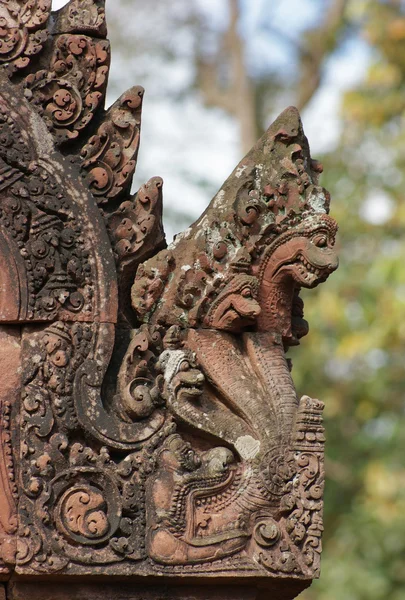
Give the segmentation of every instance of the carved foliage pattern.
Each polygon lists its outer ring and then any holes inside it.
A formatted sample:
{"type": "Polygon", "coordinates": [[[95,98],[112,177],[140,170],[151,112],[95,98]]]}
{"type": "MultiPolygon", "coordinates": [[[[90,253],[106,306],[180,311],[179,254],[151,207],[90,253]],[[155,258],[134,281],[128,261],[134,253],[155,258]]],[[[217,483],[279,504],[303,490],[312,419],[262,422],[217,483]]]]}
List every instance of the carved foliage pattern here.
{"type": "Polygon", "coordinates": [[[25,82],[25,96],[38,110],[50,129],[54,134],[57,142],[62,143],[77,138],[79,132],[87,126],[94,116],[96,110],[103,102],[107,79],[109,60],[109,47],[108,42],[91,38],[84,35],[63,34],[55,38],[53,51],[48,69],[39,71],[26,77],[25,82]]]}
{"type": "Polygon", "coordinates": [[[27,67],[30,62],[32,56],[41,51],[47,38],[46,24],[51,10],[51,0],[2,0],[0,4],[0,64],[9,64],[11,72],[27,67]]]}
{"type": "Polygon", "coordinates": [[[164,233],[161,219],[162,207],[162,188],[163,182],[160,177],[154,177],[144,184],[133,198],[122,203],[119,207],[111,216],[108,223],[114,250],[120,266],[124,264],[136,256],[138,261],[159,246],[164,243],[164,233]]]}
{"type": "Polygon", "coordinates": [[[8,505],[8,511],[6,523],[3,518],[1,524],[4,529],[0,534],[0,575],[10,573],[10,567],[15,565],[16,547],[17,517],[14,513],[14,508],[18,500],[19,492],[16,478],[16,474],[13,451],[11,420],[12,414],[12,406],[11,402],[7,401],[1,406],[1,417],[0,437],[2,448],[2,454],[0,470],[1,482],[3,487],[5,496],[8,496],[8,503],[3,502],[2,513],[4,510],[4,504],[8,505]]]}
{"type": "Polygon", "coordinates": [[[52,319],[63,310],[73,315],[82,311],[88,315],[92,313],[91,299],[93,294],[92,272],[78,222],[72,210],[72,206],[54,175],[33,159],[24,144],[21,132],[17,124],[7,117],[4,111],[0,114],[0,134],[3,144],[0,153],[4,156],[3,165],[3,199],[0,209],[0,223],[7,235],[13,240],[24,262],[27,281],[28,296],[26,312],[22,306],[21,317],[31,319],[52,319]]]}
{"type": "Polygon", "coordinates": [[[29,564],[34,571],[50,571],[63,569],[70,561],[88,564],[107,564],[119,560],[125,555],[139,560],[141,543],[139,534],[142,523],[136,500],[137,481],[119,481],[116,464],[111,458],[107,448],[93,449],[79,441],[72,443],[72,432],[77,431],[79,425],[75,411],[73,393],[75,374],[85,360],[94,356],[95,331],[94,326],[87,324],[70,325],[58,321],[42,332],[28,335],[25,343],[36,352],[26,368],[24,393],[22,401],[23,435],[22,455],[24,460],[22,475],[24,494],[19,511],[28,518],[21,526],[22,549],[19,566],[29,564]]]}
{"type": "Polygon", "coordinates": [[[144,90],[139,86],[131,89],[122,96],[107,113],[105,120],[98,130],[96,135],[91,137],[82,151],[82,169],[88,172],[87,180],[89,188],[97,198],[98,203],[103,204],[122,195],[122,191],[129,191],[136,162],[140,138],[140,121],[142,106],[142,102],[144,90]]]}
{"type": "Polygon", "coordinates": [[[325,405],[317,400],[305,396],[301,399],[296,422],[294,448],[294,459],[295,467],[293,475],[285,487],[285,492],[281,500],[280,510],[282,515],[279,528],[275,523],[265,524],[256,534],[266,539],[257,542],[263,547],[274,546],[274,550],[269,554],[259,553],[258,561],[271,571],[315,576],[319,575],[321,547],[321,539],[323,528],[322,516],[323,506],[324,468],[323,464],[324,444],[324,430],[322,424],[322,411],[325,405]]]}
{"type": "MultiPolygon", "coordinates": [[[[92,448],[87,442],[88,435],[97,435],[96,429],[88,428],[85,442],[81,433],[86,427],[80,417],[83,411],[89,411],[88,422],[98,419],[102,423],[103,417],[89,406],[77,407],[87,401],[78,392],[76,386],[82,365],[97,357],[98,327],[92,324],[55,322],[43,330],[27,332],[22,350],[30,359],[25,365],[22,405],[22,496],[20,500],[20,544],[18,569],[30,573],[61,571],[69,565],[71,572],[90,572],[93,567],[118,563],[127,560],[138,562],[145,557],[145,484],[155,465],[155,450],[175,429],[170,419],[141,445],[134,442],[132,452],[113,457],[110,449],[95,442],[92,448]]],[[[156,349],[159,345],[159,335],[143,328],[137,332],[128,351],[117,389],[120,394],[110,411],[121,414],[121,419],[141,422],[151,416],[157,408],[162,406],[161,385],[156,369],[156,349]]],[[[112,438],[109,446],[115,447],[112,438]]],[[[122,440],[117,439],[118,447],[122,440]]]]}

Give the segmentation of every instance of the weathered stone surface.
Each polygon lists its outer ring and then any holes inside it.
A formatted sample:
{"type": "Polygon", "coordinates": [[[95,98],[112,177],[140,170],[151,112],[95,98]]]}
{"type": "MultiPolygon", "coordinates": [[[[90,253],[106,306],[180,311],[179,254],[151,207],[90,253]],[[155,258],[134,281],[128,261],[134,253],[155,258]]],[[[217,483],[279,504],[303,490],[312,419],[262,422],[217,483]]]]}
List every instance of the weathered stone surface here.
{"type": "Polygon", "coordinates": [[[18,433],[15,428],[21,385],[20,367],[21,363],[21,352],[20,329],[8,326],[0,326],[0,370],[1,376],[0,399],[0,578],[8,575],[15,564],[16,551],[17,509],[18,491],[16,477],[16,465],[13,457],[12,438],[13,432],[14,442],[18,442],[18,433]]]}
{"type": "Polygon", "coordinates": [[[109,60],[103,1],[97,0],[73,1],[51,16],[48,0],[0,2],[5,49],[0,85],[0,361],[2,375],[0,481],[0,577],[11,578],[9,598],[60,598],[206,598],[292,599],[319,574],[322,526],[323,450],[322,402],[296,393],[286,352],[308,333],[299,290],[322,284],[338,265],[334,247],[337,226],[329,213],[329,195],[317,182],[322,167],[312,159],[298,112],[292,107],[283,112],[232,173],[199,220],[167,247],[162,224],[162,179],[153,176],[133,197],[129,194],[139,146],[143,89],[135,86],[105,112],[103,107],[109,60]],[[134,583],[110,587],[95,583],[100,576],[142,578],[143,589],[134,583]],[[35,582],[48,577],[71,580],[64,589],[35,582]],[[177,587],[179,580],[223,587],[177,587]],[[156,577],[166,582],[156,588],[156,577]],[[35,583],[20,581],[29,575],[35,583]]]}
{"type": "Polygon", "coordinates": [[[2,256],[2,277],[4,281],[0,303],[0,320],[4,322],[19,321],[51,321],[57,319],[65,321],[115,322],[117,309],[116,277],[113,255],[102,217],[94,202],[89,202],[89,191],[81,182],[77,168],[55,150],[53,139],[42,120],[25,99],[19,87],[12,88],[3,73],[0,73],[0,132],[1,138],[0,155],[3,183],[0,193],[0,239],[6,253],[2,256]]]}

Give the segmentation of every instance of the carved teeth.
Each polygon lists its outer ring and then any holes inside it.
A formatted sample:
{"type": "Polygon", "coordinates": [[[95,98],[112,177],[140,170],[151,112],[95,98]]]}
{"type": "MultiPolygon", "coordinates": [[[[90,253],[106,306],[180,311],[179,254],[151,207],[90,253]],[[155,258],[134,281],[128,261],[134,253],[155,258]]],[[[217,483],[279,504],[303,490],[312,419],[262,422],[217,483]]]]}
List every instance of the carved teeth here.
{"type": "Polygon", "coordinates": [[[309,273],[315,275],[316,278],[320,277],[322,273],[320,269],[317,268],[307,261],[303,256],[299,256],[298,259],[299,263],[299,272],[303,277],[305,273],[305,280],[308,280],[309,276],[309,273]]]}

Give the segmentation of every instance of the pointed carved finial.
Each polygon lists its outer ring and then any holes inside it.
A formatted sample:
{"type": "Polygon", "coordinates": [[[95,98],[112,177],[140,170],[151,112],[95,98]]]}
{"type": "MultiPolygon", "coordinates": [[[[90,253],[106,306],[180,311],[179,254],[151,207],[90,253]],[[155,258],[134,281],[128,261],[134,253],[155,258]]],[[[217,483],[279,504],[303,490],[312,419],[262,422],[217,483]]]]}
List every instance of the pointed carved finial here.
{"type": "MultiPolygon", "coordinates": [[[[189,230],[177,237],[164,254],[172,260],[171,272],[164,275],[157,265],[161,260],[159,255],[148,262],[138,272],[133,288],[133,302],[139,318],[148,322],[174,324],[180,321],[183,326],[212,326],[212,306],[227,296],[229,301],[231,289],[242,285],[243,277],[234,273],[242,272],[256,277],[259,271],[262,277],[280,242],[281,234],[309,237],[312,233],[325,231],[325,245],[333,245],[337,228],[335,222],[329,216],[329,193],[318,184],[320,165],[311,159],[308,143],[297,108],[288,107],[274,122],[263,136],[238,165],[214,198],[202,217],[189,230]],[[149,287],[156,289],[156,273],[161,273],[163,296],[155,296],[155,303],[142,302],[141,298],[149,296],[149,287]]],[[[318,270],[309,273],[303,265],[302,277],[296,273],[296,284],[305,287],[313,287],[325,279],[338,265],[332,251],[326,247],[319,250],[320,255],[316,262],[318,270]]],[[[232,320],[221,320],[221,324],[228,323],[227,328],[234,329],[238,323],[257,322],[266,328],[270,317],[264,308],[259,315],[254,306],[260,286],[246,283],[252,299],[251,304],[232,320]],[[246,310],[252,313],[250,318],[241,314],[246,310]]],[[[292,344],[298,342],[291,332],[291,308],[289,310],[283,335],[292,344]]]]}
{"type": "Polygon", "coordinates": [[[81,153],[83,161],[82,170],[88,173],[86,180],[88,185],[101,205],[119,198],[130,191],[133,176],[136,166],[136,160],[139,148],[142,105],[144,90],[140,85],[132,88],[121,96],[119,100],[108,110],[96,134],[91,137],[81,153]]]}

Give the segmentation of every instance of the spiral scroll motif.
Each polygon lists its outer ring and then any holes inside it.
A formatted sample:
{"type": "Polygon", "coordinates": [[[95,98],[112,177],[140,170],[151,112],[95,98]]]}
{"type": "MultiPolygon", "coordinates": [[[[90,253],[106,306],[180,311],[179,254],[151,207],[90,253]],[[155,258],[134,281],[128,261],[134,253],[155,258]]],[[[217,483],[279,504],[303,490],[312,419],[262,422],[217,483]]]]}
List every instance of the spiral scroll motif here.
{"type": "Polygon", "coordinates": [[[121,515],[121,506],[119,500],[119,491],[110,477],[104,473],[88,468],[83,467],[67,471],[54,481],[53,487],[56,497],[54,514],[58,529],[68,541],[88,545],[101,544],[109,539],[115,532],[119,526],[121,515]]]}
{"type": "Polygon", "coordinates": [[[277,543],[281,536],[279,526],[275,520],[270,518],[259,520],[255,526],[253,534],[256,541],[259,545],[265,548],[270,547],[277,543]]]}

